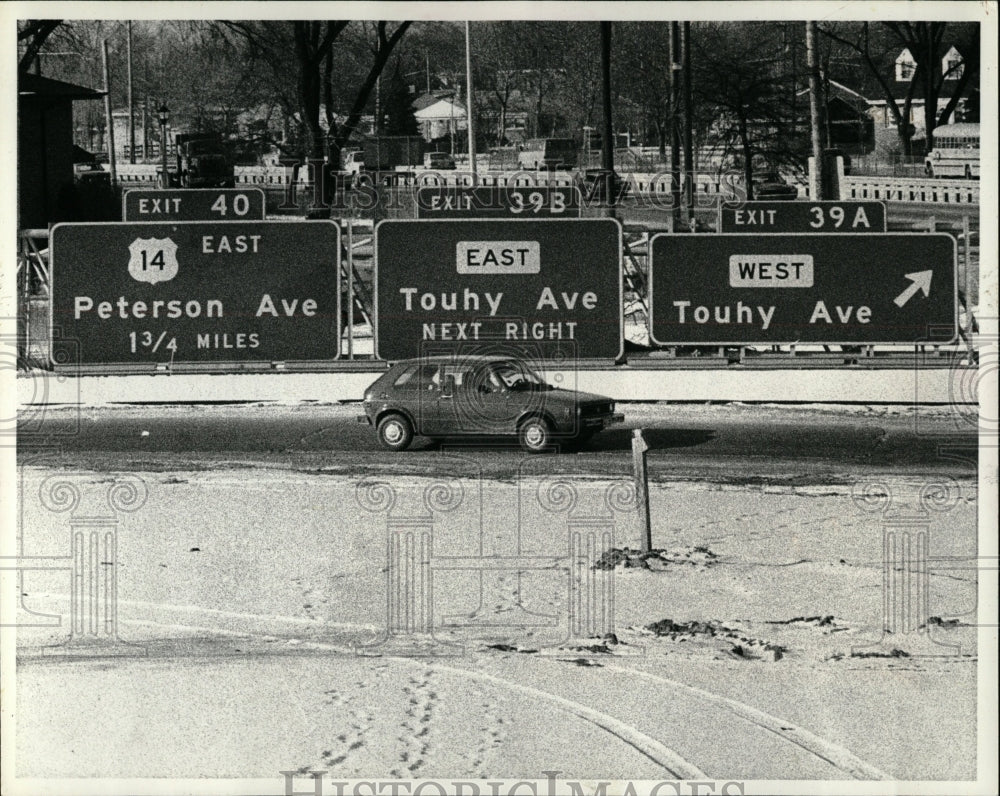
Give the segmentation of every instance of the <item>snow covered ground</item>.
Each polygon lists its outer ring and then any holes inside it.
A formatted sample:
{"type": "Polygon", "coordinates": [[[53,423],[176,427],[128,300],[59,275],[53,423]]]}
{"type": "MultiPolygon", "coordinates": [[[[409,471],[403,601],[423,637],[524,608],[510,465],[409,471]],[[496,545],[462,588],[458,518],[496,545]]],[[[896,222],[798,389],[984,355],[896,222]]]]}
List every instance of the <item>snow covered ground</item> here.
{"type": "MultiPolygon", "coordinates": [[[[652,544],[663,551],[643,567],[571,568],[571,533],[598,527],[597,547],[638,548],[635,508],[613,512],[605,501],[609,481],[561,475],[562,488],[548,480],[542,457],[516,481],[479,480],[456,469],[434,478],[394,477],[374,483],[396,490],[390,511],[367,512],[358,478],[263,469],[139,473],[150,491],[147,502],[118,525],[118,607],[121,656],[75,659],[45,653],[68,637],[69,589],[67,572],[27,572],[24,606],[62,615],[62,626],[18,630],[16,774],[34,777],[258,777],[279,779],[281,770],[325,770],[333,778],[540,777],[549,769],[571,778],[968,779],[976,772],[976,482],[892,475],[842,484],[734,484],[671,480],[651,485],[652,544]],[[411,578],[432,614],[432,634],[398,632],[384,644],[394,573],[391,539],[408,517],[420,516],[428,485],[455,486],[460,505],[432,513],[432,559],[457,565],[433,570],[432,588],[411,578]],[[916,518],[929,539],[926,609],[911,604],[913,631],[883,637],[883,604],[920,596],[916,575],[894,592],[883,587],[884,536],[901,517],[916,518]],[[496,556],[544,562],[531,571],[499,567],[496,556]],[[498,566],[476,568],[469,562],[486,558],[498,566]]],[[[25,555],[67,555],[70,519],[43,508],[38,496],[52,470],[25,466],[21,488],[25,555]]],[[[84,473],[82,495],[105,489],[114,474],[84,473]]]]}

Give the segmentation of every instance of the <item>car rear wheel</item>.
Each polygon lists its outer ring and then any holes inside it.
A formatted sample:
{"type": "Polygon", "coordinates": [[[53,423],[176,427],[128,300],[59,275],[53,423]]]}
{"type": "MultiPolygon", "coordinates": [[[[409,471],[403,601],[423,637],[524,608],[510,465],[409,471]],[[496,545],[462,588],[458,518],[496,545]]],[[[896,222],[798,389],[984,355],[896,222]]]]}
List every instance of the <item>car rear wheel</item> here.
{"type": "Polygon", "coordinates": [[[550,446],[552,434],[549,423],[543,418],[533,417],[525,420],[519,427],[518,436],[521,447],[529,453],[540,453],[546,451],[550,446]]]}
{"type": "Polygon", "coordinates": [[[413,428],[409,421],[400,414],[389,414],[382,418],[377,424],[377,433],[380,444],[387,449],[395,451],[403,451],[409,446],[413,438],[413,428]]]}

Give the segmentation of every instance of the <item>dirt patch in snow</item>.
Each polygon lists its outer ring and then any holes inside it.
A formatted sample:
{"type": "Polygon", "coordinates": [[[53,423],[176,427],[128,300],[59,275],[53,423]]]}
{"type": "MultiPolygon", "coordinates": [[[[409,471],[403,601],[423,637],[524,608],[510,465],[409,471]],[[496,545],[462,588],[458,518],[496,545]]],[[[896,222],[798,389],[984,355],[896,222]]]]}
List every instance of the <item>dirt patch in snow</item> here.
{"type": "Polygon", "coordinates": [[[653,571],[665,571],[673,566],[691,566],[697,568],[707,568],[718,563],[719,556],[703,545],[689,548],[679,549],[655,549],[645,552],[629,548],[612,548],[604,552],[592,568],[600,570],[610,570],[618,568],[629,569],[643,569],[653,571]]]}

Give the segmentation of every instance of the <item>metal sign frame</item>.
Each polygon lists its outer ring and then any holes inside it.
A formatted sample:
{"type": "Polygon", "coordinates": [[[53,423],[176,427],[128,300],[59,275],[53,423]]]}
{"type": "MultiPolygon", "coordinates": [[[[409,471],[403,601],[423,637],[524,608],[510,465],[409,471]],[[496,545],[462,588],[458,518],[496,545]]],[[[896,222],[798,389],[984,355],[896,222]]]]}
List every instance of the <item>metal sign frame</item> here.
{"type": "MultiPolygon", "coordinates": [[[[653,345],[665,347],[688,346],[762,347],[780,345],[895,346],[914,346],[923,344],[948,345],[953,343],[959,338],[958,273],[957,240],[949,233],[917,233],[895,232],[880,234],[880,238],[893,237],[926,239],[931,235],[941,238],[947,237],[952,243],[951,276],[951,288],[953,292],[952,313],[951,321],[953,332],[950,337],[911,341],[849,340],[826,339],[817,341],[811,340],[699,340],[661,341],[654,337],[655,274],[654,240],[661,237],[674,240],[704,239],[709,237],[717,239],[754,237],[771,238],[810,237],[819,242],[823,239],[814,233],[769,233],[756,236],[752,233],[721,233],[678,236],[670,233],[660,233],[650,236],[648,252],[648,289],[649,309],[647,320],[650,341],[653,345]]],[[[825,236],[834,240],[855,237],[871,241],[873,237],[872,233],[835,233],[825,236]]],[[[928,322],[928,328],[936,325],[928,322]]],[[[919,269],[919,265],[915,264],[912,268],[919,269]]]]}
{"type": "Polygon", "coordinates": [[[122,223],[186,223],[198,221],[216,221],[220,222],[235,221],[266,221],[266,195],[261,187],[253,186],[243,188],[129,188],[122,193],[122,223]],[[217,218],[207,217],[198,218],[162,217],[154,219],[128,219],[128,195],[133,194],[155,194],[180,193],[184,196],[192,194],[203,194],[210,193],[218,195],[259,194],[261,205],[261,213],[260,218],[250,215],[233,218],[221,217],[217,218]]]}
{"type": "Polygon", "coordinates": [[[621,222],[616,218],[580,218],[558,219],[548,218],[526,219],[489,218],[485,219],[384,219],[376,224],[373,230],[373,280],[372,284],[373,322],[373,356],[376,361],[396,362],[400,359],[384,359],[379,352],[380,334],[379,283],[380,272],[378,228],[384,224],[412,224],[423,225],[446,224],[482,224],[486,223],[519,224],[527,223],[536,224],[571,224],[601,222],[613,222],[618,229],[618,260],[617,265],[618,305],[618,353],[613,357],[581,357],[580,360],[620,360],[624,355],[625,346],[624,331],[623,243],[624,230],[621,222]]]}
{"type": "MultiPolygon", "coordinates": [[[[169,366],[193,371],[220,370],[248,370],[254,367],[273,369],[278,362],[281,367],[314,368],[319,364],[341,359],[341,342],[343,337],[341,268],[342,232],[337,220],[289,222],[252,219],[239,221],[188,221],[132,222],[65,222],[54,225],[50,231],[50,244],[51,250],[48,317],[49,337],[53,339],[56,282],[58,255],[54,245],[56,232],[61,227],[173,227],[211,227],[228,226],[235,228],[252,224],[268,224],[281,229],[288,229],[290,225],[298,223],[315,229],[325,225],[336,230],[336,238],[329,265],[333,270],[336,309],[335,324],[335,349],[332,356],[321,359],[296,359],[276,360],[270,357],[260,357],[242,360],[169,360],[169,366]]],[[[109,369],[118,372],[126,369],[138,372],[162,371],[168,362],[151,360],[133,361],[121,361],[75,363],[71,366],[74,372],[96,372],[109,369]]],[[[53,370],[60,371],[60,363],[52,362],[53,370]]]]}

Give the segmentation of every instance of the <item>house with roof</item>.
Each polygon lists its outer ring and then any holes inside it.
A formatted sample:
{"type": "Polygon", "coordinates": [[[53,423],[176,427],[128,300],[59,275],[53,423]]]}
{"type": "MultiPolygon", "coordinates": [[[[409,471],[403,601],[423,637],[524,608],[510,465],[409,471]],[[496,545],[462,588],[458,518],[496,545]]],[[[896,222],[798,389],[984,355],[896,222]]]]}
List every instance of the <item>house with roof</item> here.
{"type": "MultiPolygon", "coordinates": [[[[896,150],[899,145],[898,129],[882,82],[867,69],[855,64],[853,68],[842,66],[833,73],[821,73],[821,95],[825,108],[823,133],[830,145],[855,152],[869,152],[873,150],[896,150]]],[[[883,81],[890,87],[897,108],[903,112],[906,96],[910,97],[908,120],[914,141],[925,140],[924,92],[921,85],[912,83],[917,76],[917,63],[909,49],[905,48],[893,55],[890,51],[884,62],[883,81]]],[[[965,60],[957,45],[951,44],[934,68],[941,70],[934,76],[940,85],[937,101],[936,115],[940,114],[952,100],[956,92],[964,89],[962,78],[966,67],[965,60]]],[[[959,100],[946,123],[961,120],[965,105],[959,100]]],[[[796,93],[804,108],[808,108],[808,89],[804,88],[796,93]]]]}
{"type": "Polygon", "coordinates": [[[468,129],[468,123],[466,107],[452,94],[448,96],[439,97],[431,102],[422,102],[424,106],[414,111],[414,115],[421,135],[427,142],[453,134],[456,135],[468,129]]]}
{"type": "MultiPolygon", "coordinates": [[[[891,61],[887,59],[884,77],[891,89],[897,108],[903,111],[905,97],[910,96],[909,122],[914,140],[925,140],[925,100],[922,86],[913,82],[918,78],[916,60],[908,48],[902,48],[891,61]]],[[[884,89],[873,75],[865,71],[856,82],[847,77],[841,81],[866,99],[868,115],[872,120],[876,148],[895,148],[898,144],[897,126],[884,89]]],[[[965,59],[957,43],[948,43],[947,49],[934,66],[936,73],[934,77],[939,86],[935,116],[945,110],[958,92],[968,88],[963,78],[966,67],[965,59]]],[[[964,97],[957,101],[951,115],[941,123],[952,123],[961,120],[966,110],[964,97]]]]}

